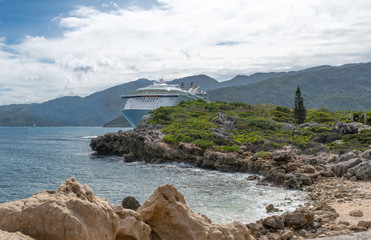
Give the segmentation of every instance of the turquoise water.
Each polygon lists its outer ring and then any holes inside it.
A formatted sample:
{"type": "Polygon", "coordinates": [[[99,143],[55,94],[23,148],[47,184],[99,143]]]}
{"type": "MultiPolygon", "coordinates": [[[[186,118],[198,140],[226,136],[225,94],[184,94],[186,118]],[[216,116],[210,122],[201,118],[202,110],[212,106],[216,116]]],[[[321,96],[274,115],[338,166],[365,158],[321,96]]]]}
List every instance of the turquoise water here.
{"type": "Polygon", "coordinates": [[[26,198],[41,190],[56,190],[65,179],[76,176],[79,182],[90,186],[97,196],[107,198],[112,204],[120,204],[123,198],[130,195],[136,197],[141,204],[149,197],[158,186],[167,183],[173,184],[184,196],[189,206],[196,212],[205,214],[215,222],[222,223],[237,220],[246,223],[267,216],[265,212],[265,206],[270,203],[284,210],[291,210],[304,202],[305,194],[297,191],[288,191],[283,189],[256,185],[254,181],[246,181],[248,174],[236,173],[224,173],[194,168],[184,164],[147,164],[142,162],[126,163],[119,157],[98,157],[94,155],[89,145],[92,137],[109,132],[115,132],[120,129],[89,127],[42,127],[32,128],[10,127],[0,127],[0,203],[26,198]]]}

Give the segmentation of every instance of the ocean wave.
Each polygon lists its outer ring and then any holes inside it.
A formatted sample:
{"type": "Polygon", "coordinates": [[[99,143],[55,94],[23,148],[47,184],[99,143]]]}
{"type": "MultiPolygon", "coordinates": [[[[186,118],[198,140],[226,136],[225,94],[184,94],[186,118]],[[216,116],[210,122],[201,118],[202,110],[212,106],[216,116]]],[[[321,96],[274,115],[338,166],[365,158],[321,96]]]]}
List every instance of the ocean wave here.
{"type": "Polygon", "coordinates": [[[95,135],[89,136],[90,135],[81,137],[83,139],[90,139],[98,137],[99,136],[93,136],[95,135]]]}

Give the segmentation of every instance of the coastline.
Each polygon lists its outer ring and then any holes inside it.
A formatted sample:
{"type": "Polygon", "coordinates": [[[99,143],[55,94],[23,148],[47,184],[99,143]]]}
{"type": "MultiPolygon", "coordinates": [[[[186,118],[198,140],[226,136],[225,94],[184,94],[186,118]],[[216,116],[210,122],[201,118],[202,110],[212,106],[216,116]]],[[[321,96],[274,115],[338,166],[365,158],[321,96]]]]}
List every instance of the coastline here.
{"type": "MultiPolygon", "coordinates": [[[[181,143],[176,146],[160,141],[164,136],[159,126],[150,125],[143,128],[125,132],[110,133],[92,140],[91,146],[98,154],[123,156],[124,160],[129,162],[137,160],[144,161],[149,163],[182,162],[201,168],[213,169],[228,172],[247,172],[261,175],[265,177],[257,182],[260,184],[270,184],[303,190],[310,192],[312,207],[307,210],[315,216],[311,228],[291,229],[292,237],[286,239],[302,239],[318,237],[334,236],[367,230],[370,224],[369,214],[371,203],[371,190],[366,186],[368,182],[361,182],[347,171],[352,168],[344,164],[356,157],[370,157],[371,148],[363,152],[355,151],[339,155],[331,154],[323,152],[318,155],[307,155],[290,146],[269,153],[268,157],[261,158],[250,152],[244,151],[233,152],[233,153],[200,148],[192,144],[181,143]],[[364,211],[364,218],[351,217],[345,207],[364,211]],[[357,183],[363,186],[362,188],[357,188],[357,183]]],[[[282,236],[283,229],[264,225],[262,219],[249,227],[256,239],[272,238],[282,236]],[[254,228],[264,234],[254,233],[254,228]]]]}

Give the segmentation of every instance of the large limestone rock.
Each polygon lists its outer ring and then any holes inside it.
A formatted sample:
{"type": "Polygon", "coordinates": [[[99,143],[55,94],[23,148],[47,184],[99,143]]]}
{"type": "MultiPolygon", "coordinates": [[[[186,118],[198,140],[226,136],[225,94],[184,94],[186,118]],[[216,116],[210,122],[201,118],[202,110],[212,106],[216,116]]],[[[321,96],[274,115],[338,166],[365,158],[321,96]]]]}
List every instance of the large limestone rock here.
{"type": "Polygon", "coordinates": [[[141,221],[141,217],[135,212],[131,210],[125,210],[121,207],[114,207],[105,199],[100,198],[94,195],[93,191],[87,186],[80,185],[74,177],[62,183],[57,192],[53,191],[40,192],[27,199],[8,203],[0,204],[0,229],[9,232],[15,232],[19,231],[38,240],[47,240],[51,239],[56,240],[121,240],[126,239],[149,240],[150,228],[141,221]],[[126,231],[127,228],[131,228],[130,231],[126,231]]]}
{"type": "Polygon", "coordinates": [[[157,189],[138,210],[147,224],[151,226],[151,234],[153,240],[175,240],[173,239],[182,240],[247,240],[254,239],[245,225],[241,223],[235,222],[225,225],[211,224],[211,221],[205,217],[190,210],[186,203],[182,194],[178,192],[176,188],[171,185],[167,184],[157,189]]]}

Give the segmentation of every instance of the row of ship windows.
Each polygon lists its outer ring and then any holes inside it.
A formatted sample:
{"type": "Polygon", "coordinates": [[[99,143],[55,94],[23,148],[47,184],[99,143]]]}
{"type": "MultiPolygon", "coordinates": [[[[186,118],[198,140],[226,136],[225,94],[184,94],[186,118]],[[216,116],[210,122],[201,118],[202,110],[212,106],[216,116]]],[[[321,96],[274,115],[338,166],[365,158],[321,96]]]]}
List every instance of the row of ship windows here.
{"type": "Polygon", "coordinates": [[[154,98],[136,98],[137,101],[144,102],[155,102],[155,100],[158,100],[158,97],[154,98]]]}

